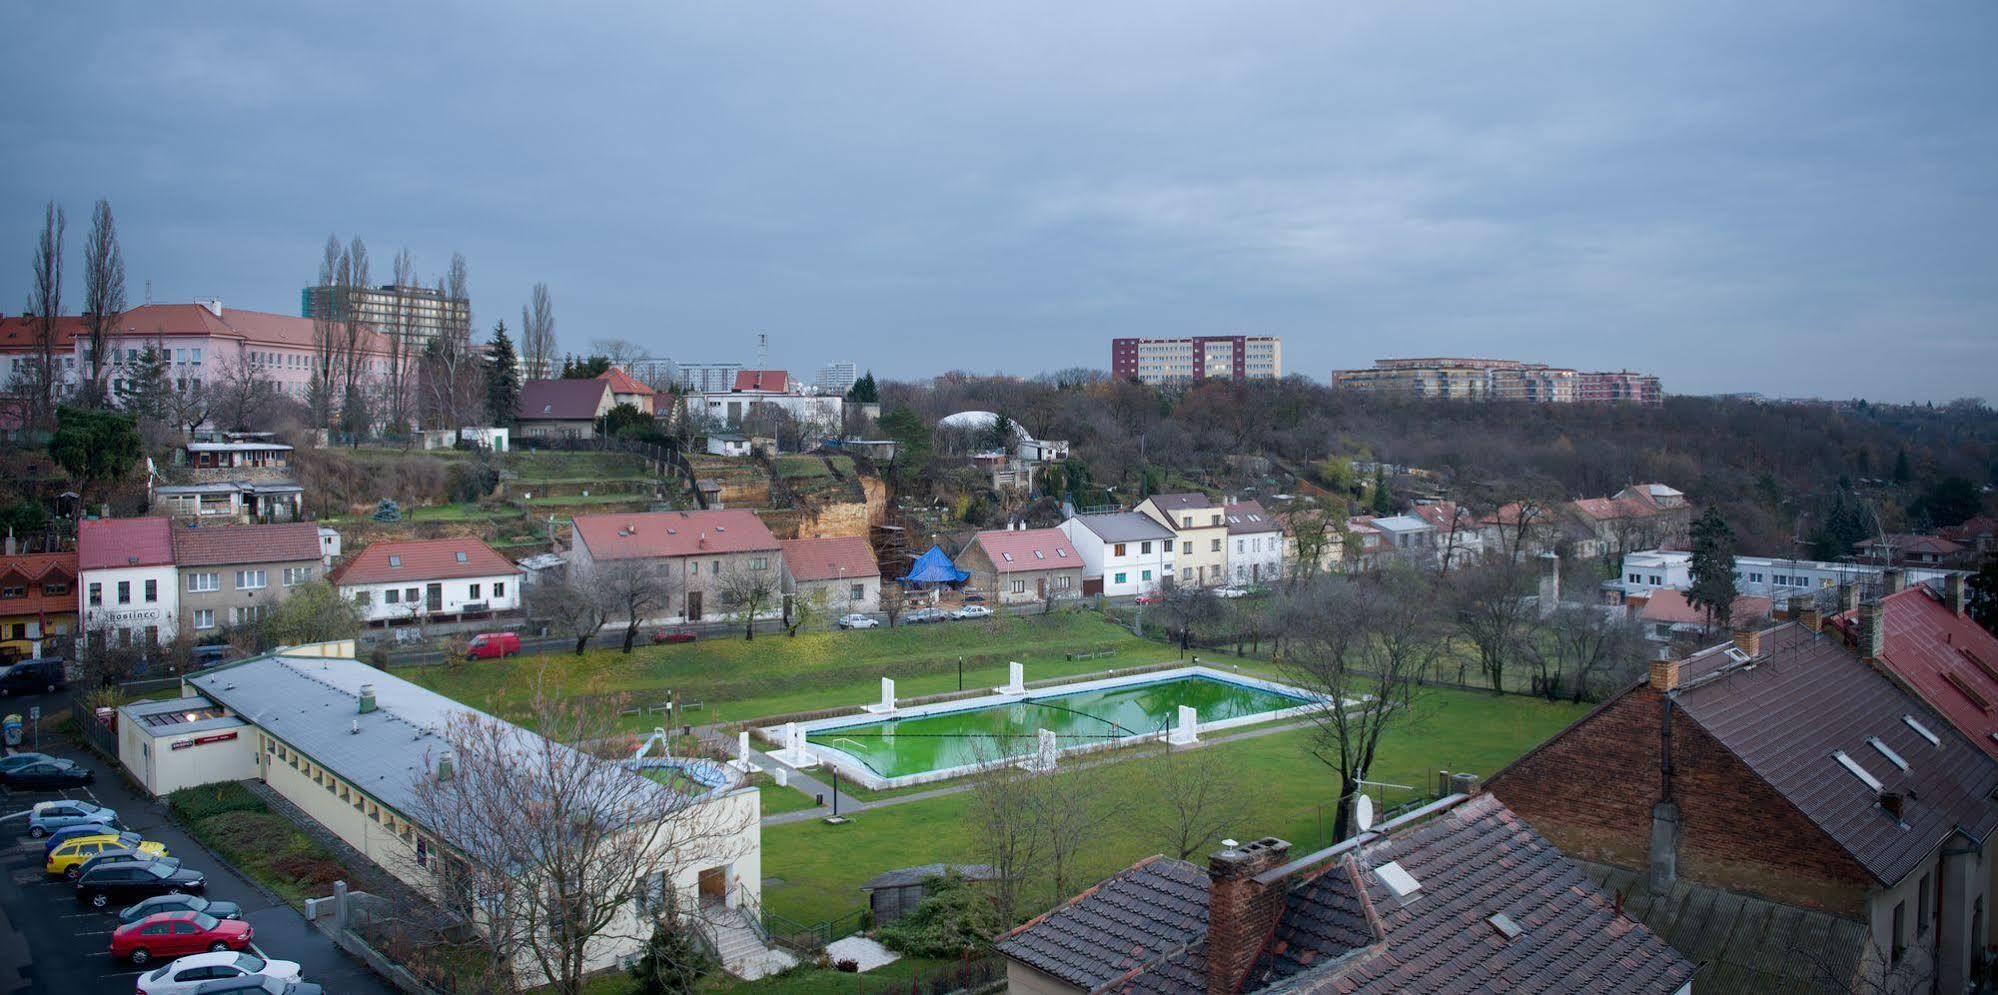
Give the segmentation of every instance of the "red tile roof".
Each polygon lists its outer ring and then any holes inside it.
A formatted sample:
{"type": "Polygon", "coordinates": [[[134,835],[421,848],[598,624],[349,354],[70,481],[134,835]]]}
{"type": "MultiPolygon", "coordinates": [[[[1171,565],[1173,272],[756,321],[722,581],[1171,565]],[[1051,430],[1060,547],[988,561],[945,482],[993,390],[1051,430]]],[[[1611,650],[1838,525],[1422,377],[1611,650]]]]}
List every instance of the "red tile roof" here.
{"type": "MultiPolygon", "coordinates": [[[[1910,534],[1891,534],[1886,539],[1886,544],[1899,554],[1920,553],[1940,555],[1951,555],[1962,551],[1964,546],[1948,539],[1937,536],[1910,534]]],[[[1881,543],[1878,538],[1865,540],[1857,544],[1858,548],[1871,551],[1881,543]]]]}
{"type": "Polygon", "coordinates": [[[568,380],[530,380],[522,385],[517,408],[518,418],[525,421],[548,420],[573,420],[588,421],[596,418],[608,395],[612,393],[611,385],[603,380],[572,379],[568,380]]]}
{"type": "MultiPolygon", "coordinates": [[[[36,346],[38,333],[33,318],[23,315],[0,318],[0,351],[15,353],[30,351],[36,346]]],[[[79,316],[59,316],[56,323],[56,350],[60,352],[70,352],[76,339],[85,332],[83,319],[79,316]]]]}
{"type": "MultiPolygon", "coordinates": [[[[1943,715],[1984,752],[1998,759],[1998,672],[1998,639],[1967,617],[1957,615],[1926,585],[1919,585],[1882,599],[1883,663],[1898,679],[1943,715]],[[1979,694],[1992,708],[1980,707],[1965,692],[1979,694]]],[[[1844,612],[1827,621],[1832,628],[1856,644],[1859,635],[1856,612],[1844,612]]]]}
{"type": "Polygon", "coordinates": [[[781,546],[760,518],[748,509],[583,515],[574,518],[574,530],[578,541],[586,546],[595,560],[670,557],[777,550],[781,546]]]}
{"type": "Polygon", "coordinates": [[[1073,567],[1079,569],[1083,566],[1082,558],[1058,527],[1021,530],[996,530],[977,533],[972,544],[982,547],[999,573],[1051,570],[1073,567]]]}
{"type": "Polygon", "coordinates": [[[1978,538],[1998,535],[1998,519],[1986,516],[1976,516],[1958,525],[1937,529],[1938,534],[1958,543],[1973,544],[1978,538]]]}
{"type": "Polygon", "coordinates": [[[652,388],[632,377],[620,367],[614,366],[594,379],[608,382],[615,394],[634,394],[650,396],[656,393],[652,388]]]}
{"type": "Polygon", "coordinates": [[[733,390],[738,391],[761,391],[782,393],[787,389],[789,380],[786,370],[739,370],[736,374],[733,390]]]}
{"type": "Polygon", "coordinates": [[[880,570],[873,550],[865,537],[835,537],[829,538],[786,540],[780,543],[786,565],[797,582],[818,581],[879,576],[880,570]]]}
{"type": "Polygon", "coordinates": [[[77,538],[79,570],[109,569],[136,566],[169,565],[174,562],[172,543],[170,538],[171,524],[167,518],[87,519],[79,523],[77,538]]]}
{"type": "Polygon", "coordinates": [[[1430,504],[1417,505],[1411,509],[1410,513],[1425,520],[1439,533],[1461,532],[1476,529],[1469,513],[1452,502],[1440,502],[1430,504]]]}
{"type": "Polygon", "coordinates": [[[20,586],[25,588],[25,598],[0,600],[0,615],[10,616],[37,615],[49,613],[75,613],[78,601],[75,591],[78,556],[73,552],[58,553],[24,554],[0,558],[0,587],[20,586]],[[42,594],[44,584],[61,583],[67,585],[66,593],[58,595],[42,594]]]}
{"type": "Polygon", "coordinates": [[[302,522],[273,524],[178,526],[171,531],[175,562],[181,567],[302,561],[319,559],[321,555],[317,525],[302,522]]]}
{"type": "Polygon", "coordinates": [[[429,540],[374,542],[329,573],[328,579],[339,585],[350,585],[495,576],[510,576],[522,572],[515,564],[476,538],[446,538],[429,540]]]}
{"type": "MultiPolygon", "coordinates": [[[[1638,614],[1642,621],[1676,624],[1704,624],[1706,620],[1704,611],[1691,605],[1683,592],[1669,588],[1656,588],[1638,614]]],[[[1770,597],[1743,595],[1734,600],[1729,623],[1736,626],[1753,621],[1765,621],[1770,618],[1773,606],[1770,597]]]]}
{"type": "MultiPolygon", "coordinates": [[[[269,345],[308,349],[313,345],[313,320],[296,316],[223,307],[220,317],[201,304],[150,304],[127,310],[112,327],[111,334],[122,337],[159,335],[167,338],[195,336],[238,340],[251,345],[269,345]]],[[[34,347],[32,320],[19,316],[0,319],[0,352],[18,353],[34,347]]],[[[82,317],[66,315],[58,320],[59,348],[68,350],[85,330],[82,317]]],[[[386,352],[386,340],[371,329],[363,329],[363,346],[367,351],[386,352]]]]}

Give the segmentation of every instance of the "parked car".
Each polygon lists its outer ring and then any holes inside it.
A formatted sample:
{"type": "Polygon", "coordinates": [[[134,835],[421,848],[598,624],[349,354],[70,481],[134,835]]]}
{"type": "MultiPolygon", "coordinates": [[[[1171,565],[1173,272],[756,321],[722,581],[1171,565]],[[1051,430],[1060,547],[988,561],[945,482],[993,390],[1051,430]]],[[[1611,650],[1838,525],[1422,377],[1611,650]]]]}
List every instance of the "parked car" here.
{"type": "Polygon", "coordinates": [[[191,667],[197,670],[213,667],[232,659],[235,654],[234,648],[226,643],[195,646],[191,652],[191,667]]]}
{"type": "Polygon", "coordinates": [[[922,608],[907,613],[903,617],[904,624],[923,624],[940,622],[948,618],[948,614],[939,608],[922,608]]]}
{"type": "Polygon", "coordinates": [[[138,922],[118,927],[112,934],[110,953],[113,958],[124,958],[136,965],[143,965],[158,957],[177,957],[204,951],[241,950],[249,945],[254,935],[252,927],[244,920],[218,920],[202,913],[184,912],[169,912],[154,915],[138,922]]]}
{"type": "Polygon", "coordinates": [[[119,853],[143,855],[143,859],[165,856],[167,852],[165,845],[155,841],[135,840],[128,844],[124,834],[101,834],[71,838],[47,854],[45,861],[45,873],[52,876],[62,876],[73,880],[78,877],[85,866],[100,857],[119,853]]]}
{"type": "Polygon", "coordinates": [[[116,828],[121,825],[116,810],[82,801],[61,800],[36,803],[29,816],[29,835],[37,839],[42,838],[57,830],[76,825],[90,824],[116,828]]]}
{"type": "Polygon", "coordinates": [[[980,604],[968,604],[949,614],[952,619],[961,620],[979,619],[991,617],[994,613],[990,608],[980,604]]]}
{"type": "Polygon", "coordinates": [[[182,865],[179,858],[164,855],[163,845],[160,853],[149,853],[141,849],[123,848],[114,848],[105,850],[83,861],[78,868],[78,874],[71,876],[71,880],[77,880],[96,868],[129,863],[140,863],[155,862],[165,864],[176,870],[182,865]]]}
{"type": "Polygon", "coordinates": [[[658,630],[651,635],[652,644],[675,644],[690,643],[696,641],[697,635],[693,630],[682,628],[658,630]]]}
{"type": "Polygon", "coordinates": [[[521,651],[521,642],[517,633],[511,632],[482,633],[473,637],[466,646],[465,655],[471,659],[494,659],[503,658],[509,655],[518,655],[521,651]]]}
{"type": "Polygon", "coordinates": [[[137,846],[142,840],[138,833],[116,829],[99,823],[85,823],[66,827],[51,833],[44,840],[44,853],[45,857],[64,842],[81,837],[102,836],[111,836],[117,839],[120,846],[137,846]]]}
{"type": "Polygon", "coordinates": [[[986,599],[984,595],[980,593],[972,592],[963,594],[961,599],[965,604],[983,603],[986,599]]]}
{"type": "Polygon", "coordinates": [[[78,899],[96,908],[104,908],[115,902],[122,903],[164,894],[205,892],[205,875],[178,865],[178,861],[168,858],[160,860],[118,864],[88,869],[76,881],[78,899]]]}
{"type": "Polygon", "coordinates": [[[94,782],[94,773],[70,760],[64,759],[50,759],[24,765],[0,774],[0,783],[10,788],[25,790],[46,790],[81,786],[94,782]]]}
{"type": "Polygon", "coordinates": [[[211,900],[202,895],[186,894],[164,894],[145,899],[121,910],[118,914],[119,924],[129,924],[162,912],[181,911],[201,912],[217,919],[240,919],[244,915],[238,903],[211,900]]]}
{"type": "Polygon", "coordinates": [[[1158,603],[1163,600],[1163,595],[1157,593],[1141,594],[1135,599],[1135,603],[1139,605],[1149,605],[1158,603]]]}
{"type": "Polygon", "coordinates": [[[324,995],[324,988],[317,984],[302,981],[290,982],[274,978],[259,978],[252,975],[239,978],[204,982],[194,990],[195,995],[324,995]]]}
{"type": "Polygon", "coordinates": [[[1211,593],[1217,598],[1224,599],[1235,599],[1248,597],[1251,593],[1243,588],[1231,586],[1225,586],[1213,589],[1211,593]]]}
{"type": "Polygon", "coordinates": [[[839,628],[853,630],[871,629],[878,627],[882,623],[866,614],[854,613],[841,616],[837,623],[839,628]]]}
{"type": "Polygon", "coordinates": [[[57,759],[49,755],[33,752],[24,752],[8,755],[0,759],[0,772],[9,771],[29,764],[57,759]]]}
{"type": "Polygon", "coordinates": [[[52,693],[67,684],[64,663],[60,658],[29,658],[0,669],[0,696],[16,694],[52,693]]]}
{"type": "MultiPolygon", "coordinates": [[[[190,995],[203,989],[204,983],[225,980],[250,979],[255,983],[267,980],[284,984],[301,981],[301,968],[298,963],[280,960],[267,960],[252,953],[225,950],[184,956],[141,977],[137,983],[137,995],[190,995]]],[[[258,991],[255,987],[237,990],[258,991]]]]}

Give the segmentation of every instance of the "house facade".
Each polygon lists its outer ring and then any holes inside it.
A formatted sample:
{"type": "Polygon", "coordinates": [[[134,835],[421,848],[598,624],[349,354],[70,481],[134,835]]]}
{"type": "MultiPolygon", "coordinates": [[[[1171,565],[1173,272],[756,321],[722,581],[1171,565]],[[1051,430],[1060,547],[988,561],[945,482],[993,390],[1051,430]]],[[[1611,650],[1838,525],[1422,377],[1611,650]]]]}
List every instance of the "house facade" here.
{"type": "Polygon", "coordinates": [[[647,414],[654,414],[656,393],[652,388],[633,377],[621,367],[614,366],[596,378],[609,384],[611,388],[613,405],[628,404],[647,414]]]}
{"type": "Polygon", "coordinates": [[[469,537],[371,543],[329,572],[327,578],[343,596],[358,604],[367,623],[385,625],[507,613],[520,610],[524,571],[480,540],[469,537]]]}
{"type": "Polygon", "coordinates": [[[956,558],[957,567],[968,573],[967,587],[986,594],[999,604],[1025,604],[1081,597],[1084,568],[1082,558],[1060,528],[1014,529],[979,532],[956,558]]]}
{"type": "Polygon", "coordinates": [[[0,663],[9,663],[23,658],[65,655],[77,626],[78,599],[77,595],[78,555],[74,552],[57,553],[11,554],[0,556],[0,663]]]}
{"type": "Polygon", "coordinates": [[[174,528],[172,538],[175,565],[179,575],[180,629],[195,639],[221,635],[224,629],[254,625],[295,588],[322,576],[320,528],[312,523],[233,525],[188,523],[174,528]]]}
{"type": "Polygon", "coordinates": [[[1227,543],[1229,582],[1236,585],[1254,585],[1274,583],[1284,576],[1284,537],[1282,524],[1257,501],[1228,501],[1223,507],[1228,534],[1227,543]]]}
{"type": "Polygon", "coordinates": [[[1177,583],[1183,586],[1219,586],[1228,582],[1227,527],[1223,510],[1203,494],[1189,492],[1153,495],[1138,504],[1134,510],[1173,530],[1178,544],[1173,556],[1178,573],[1177,583]]]}
{"type": "Polygon", "coordinates": [[[1083,560],[1083,594],[1118,597],[1152,594],[1177,579],[1173,566],[1177,540],[1176,533],[1146,516],[1132,511],[1073,516],[1058,527],[1083,560]]]}
{"type": "Polygon", "coordinates": [[[601,419],[614,407],[614,395],[610,382],[600,380],[529,380],[521,385],[515,430],[523,438],[557,438],[590,439],[596,436],[601,419]]]}
{"type": "Polygon", "coordinates": [[[727,595],[731,578],[738,574],[769,592],[768,607],[758,615],[773,616],[782,611],[783,559],[779,542],[755,513],[745,509],[585,515],[574,518],[574,542],[567,554],[571,579],[587,578],[596,571],[614,569],[619,563],[636,562],[657,570],[668,591],[658,620],[688,622],[720,617],[730,612],[727,595]]]}
{"type": "Polygon", "coordinates": [[[121,647],[166,645],[176,639],[179,600],[177,571],[174,563],[170,520],[156,517],[128,519],[87,519],[77,524],[78,580],[80,628],[94,645],[121,647]]]}
{"type": "Polygon", "coordinates": [[[786,600],[813,599],[833,616],[851,613],[873,613],[880,609],[881,576],[875,553],[865,536],[780,540],[781,562],[786,600]]]}

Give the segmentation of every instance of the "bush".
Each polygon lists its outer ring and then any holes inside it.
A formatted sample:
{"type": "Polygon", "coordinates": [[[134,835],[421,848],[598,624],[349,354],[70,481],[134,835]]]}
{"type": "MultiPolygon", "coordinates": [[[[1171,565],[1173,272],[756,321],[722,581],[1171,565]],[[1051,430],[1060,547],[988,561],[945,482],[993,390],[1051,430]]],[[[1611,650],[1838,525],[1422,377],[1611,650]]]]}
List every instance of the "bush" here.
{"type": "Polygon", "coordinates": [[[191,787],[172,792],[168,797],[170,809],[179,820],[191,822],[222,814],[236,812],[269,812],[265,803],[239,784],[230,782],[191,787]]]}
{"type": "Polygon", "coordinates": [[[952,872],[926,881],[927,895],[914,911],[879,930],[879,938],[884,945],[905,955],[929,958],[952,958],[983,953],[991,937],[1001,931],[1003,924],[990,897],[958,873],[952,872]]]}

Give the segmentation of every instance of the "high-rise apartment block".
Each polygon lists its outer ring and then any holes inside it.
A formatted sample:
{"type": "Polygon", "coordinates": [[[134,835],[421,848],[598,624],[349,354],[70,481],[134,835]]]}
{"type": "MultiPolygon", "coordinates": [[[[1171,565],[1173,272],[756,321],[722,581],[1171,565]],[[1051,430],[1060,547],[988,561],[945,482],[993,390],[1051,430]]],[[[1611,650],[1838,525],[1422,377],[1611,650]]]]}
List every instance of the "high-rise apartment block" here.
{"type": "Polygon", "coordinates": [[[1331,382],[1336,389],[1401,394],[1428,399],[1524,401],[1540,403],[1600,403],[1623,402],[1654,406],[1663,402],[1658,377],[1628,371],[1608,372],[1583,372],[1536,363],[1499,359],[1431,357],[1377,360],[1371,368],[1332,371],[1331,382]]]}
{"type": "Polygon", "coordinates": [[[857,364],[850,361],[836,361],[823,367],[818,371],[815,381],[816,390],[822,394],[843,394],[852,387],[858,378],[857,364]]]}
{"type": "Polygon", "coordinates": [[[303,288],[301,292],[301,317],[343,321],[353,319],[371,326],[384,335],[403,334],[413,341],[428,341],[447,331],[468,336],[471,317],[469,299],[447,297],[433,287],[390,285],[373,288],[317,286],[303,288]]]}
{"type": "Polygon", "coordinates": [[[1113,338],[1111,372],[1116,378],[1136,378],[1147,383],[1171,383],[1205,379],[1270,380],[1282,377],[1281,340],[1273,336],[1242,336],[1237,335],[1170,338],[1113,338]]]}

